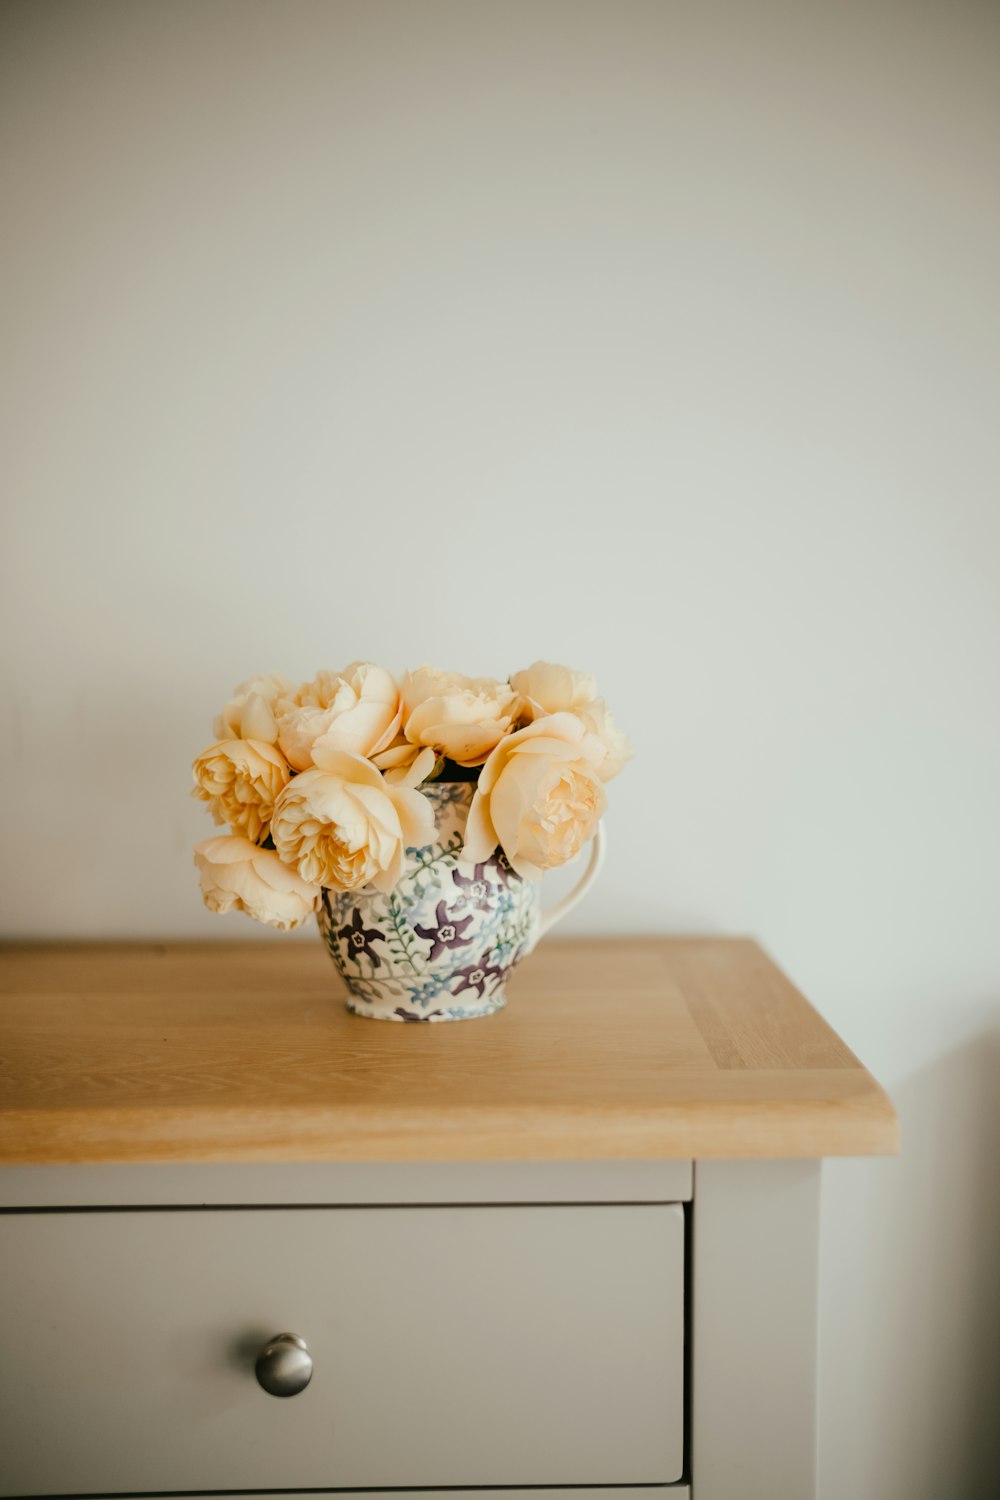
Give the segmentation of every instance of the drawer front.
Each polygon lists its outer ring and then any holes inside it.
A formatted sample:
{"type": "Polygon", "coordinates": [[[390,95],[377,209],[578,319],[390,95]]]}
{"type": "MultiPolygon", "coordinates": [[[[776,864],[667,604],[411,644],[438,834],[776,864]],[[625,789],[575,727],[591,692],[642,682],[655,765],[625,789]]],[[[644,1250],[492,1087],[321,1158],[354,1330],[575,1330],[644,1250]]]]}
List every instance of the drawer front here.
{"type": "Polygon", "coordinates": [[[0,1376],[3,1494],[264,1489],[662,1484],[680,1478],[683,1458],[683,1214],[679,1205],[643,1205],[277,1209],[10,1214],[0,1217],[1,1313],[6,1351],[0,1376]],[[315,1364],[311,1384],[291,1400],[266,1395],[254,1379],[254,1355],[273,1335],[288,1331],[305,1338],[315,1364]]]}
{"type": "MultiPolygon", "coordinates": [[[[596,1491],[589,1489],[561,1488],[555,1496],[550,1489],[540,1490],[520,1488],[516,1490],[477,1489],[473,1491],[458,1491],[453,1489],[445,1491],[420,1490],[418,1500],[637,1500],[636,1491],[629,1488],[603,1487],[596,1491]]],[[[691,1494],[688,1485],[676,1485],[644,1487],[640,1500],[690,1500],[691,1494]]],[[[321,1491],[312,1490],[309,1500],[374,1500],[370,1492],[321,1491]]],[[[157,1500],[219,1500],[218,1494],[206,1495],[188,1495],[157,1497],[157,1500]]],[[[224,1500],[261,1500],[259,1492],[248,1494],[228,1494],[224,1500]]],[[[272,1492],[273,1500],[280,1500],[280,1492],[272,1492]]]]}

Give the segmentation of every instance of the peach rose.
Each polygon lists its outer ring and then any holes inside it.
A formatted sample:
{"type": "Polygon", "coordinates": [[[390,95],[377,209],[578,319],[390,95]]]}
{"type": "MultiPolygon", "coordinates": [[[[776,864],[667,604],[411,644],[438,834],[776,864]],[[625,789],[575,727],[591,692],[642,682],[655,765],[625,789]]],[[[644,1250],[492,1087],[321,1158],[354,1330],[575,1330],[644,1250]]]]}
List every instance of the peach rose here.
{"type": "Polygon", "coordinates": [[[405,675],[401,691],[404,737],[412,744],[428,747],[463,766],[481,765],[496,745],[510,730],[521,705],[517,694],[509,685],[490,678],[471,678],[455,673],[447,673],[426,666],[405,675]]]}
{"type": "Polygon", "coordinates": [[[530,719],[562,711],[578,711],[580,707],[594,700],[597,695],[596,681],[592,676],[564,666],[538,661],[530,667],[511,676],[511,685],[526,702],[530,719]]]}
{"type": "Polygon", "coordinates": [[[536,878],[571,859],[594,834],[605,807],[605,794],[598,770],[606,751],[577,715],[566,712],[542,717],[502,740],[485,762],[468,815],[465,844],[459,859],[470,864],[484,862],[500,845],[513,869],[523,877],[536,878]]]}
{"type": "Polygon", "coordinates": [[[587,729],[601,741],[606,753],[597,773],[605,782],[618,774],[632,754],[628,739],[616,724],[603,699],[598,698],[595,679],[590,675],[566,667],[539,661],[529,668],[512,676],[511,684],[524,698],[529,722],[546,715],[564,711],[574,712],[582,719],[587,729]]]}
{"type": "Polygon", "coordinates": [[[597,768],[599,777],[606,782],[619,773],[626,762],[633,754],[628,738],[618,727],[603,699],[596,699],[576,711],[588,730],[600,740],[605,749],[605,756],[597,768]]]}
{"type": "Polygon", "coordinates": [[[227,824],[256,844],[267,834],[276,797],[290,779],[289,765],[276,747],[255,739],[234,739],[215,744],[202,752],[193,763],[195,786],[191,795],[207,802],[216,824],[227,824]]]}
{"type": "Polygon", "coordinates": [[[428,799],[408,785],[388,783],[368,759],[341,751],[315,746],[316,766],[291,779],[276,802],[270,833],[283,860],[296,868],[305,881],[338,890],[354,890],[368,883],[385,892],[393,888],[403,873],[406,848],[429,845],[435,836],[435,813],[428,799]]]}
{"type": "Polygon", "coordinates": [[[228,835],[211,838],[195,848],[195,863],[199,870],[202,895],[207,907],[218,914],[240,909],[256,920],[283,930],[299,927],[316,909],[320,898],[319,888],[303,881],[296,872],[285,865],[274,851],[261,849],[242,836],[228,835]]]}
{"type": "Polygon", "coordinates": [[[285,709],[278,719],[278,743],[295,770],[304,771],[315,764],[313,750],[316,745],[357,755],[369,757],[388,746],[397,734],[401,720],[399,692],[395,681],[387,671],[373,664],[354,662],[340,673],[320,672],[313,681],[302,686],[295,696],[295,703],[285,709]]]}
{"type": "Polygon", "coordinates": [[[430,775],[439,757],[432,748],[412,744],[403,737],[399,736],[386,749],[372,756],[373,763],[383,772],[386,781],[390,783],[404,782],[410,786],[416,786],[430,775]]]}
{"type": "Polygon", "coordinates": [[[254,738],[270,744],[277,742],[276,715],[293,703],[295,691],[293,684],[283,677],[272,674],[256,676],[238,685],[231,699],[213,721],[212,731],[218,741],[254,738]]]}

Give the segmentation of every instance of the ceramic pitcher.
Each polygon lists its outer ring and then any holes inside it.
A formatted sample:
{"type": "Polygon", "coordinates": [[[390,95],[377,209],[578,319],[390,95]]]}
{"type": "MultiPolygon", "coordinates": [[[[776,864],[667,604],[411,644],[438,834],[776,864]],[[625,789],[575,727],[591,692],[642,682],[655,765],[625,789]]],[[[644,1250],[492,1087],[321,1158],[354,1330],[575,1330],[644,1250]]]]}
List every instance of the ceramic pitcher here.
{"type": "Polygon", "coordinates": [[[369,886],[350,892],[324,890],[317,923],[347,987],[347,1008],[365,1017],[401,1021],[447,1021],[486,1016],[506,1004],[505,984],[509,973],[547,931],[579,901],[598,874],[604,851],[603,827],[599,823],[584,872],[572,891],[549,911],[541,912],[540,881],[520,878],[499,849],[486,863],[460,867],[458,857],[464,842],[466,820],[476,786],[470,782],[436,782],[420,788],[435,808],[436,832],[434,844],[408,851],[406,874],[391,892],[385,894],[369,886]]]}

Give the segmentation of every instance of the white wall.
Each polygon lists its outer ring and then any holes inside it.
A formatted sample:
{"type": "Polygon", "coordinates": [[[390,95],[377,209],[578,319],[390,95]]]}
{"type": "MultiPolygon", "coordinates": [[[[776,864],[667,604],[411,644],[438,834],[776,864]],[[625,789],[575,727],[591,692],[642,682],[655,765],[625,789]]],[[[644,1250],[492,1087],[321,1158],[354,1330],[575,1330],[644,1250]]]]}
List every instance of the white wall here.
{"type": "Polygon", "coordinates": [[[612,791],[610,864],[576,929],[755,932],[896,1095],[906,1142],[900,1162],[834,1164],[826,1176],[822,1338],[823,1500],[988,1495],[998,1370],[997,1214],[1000,807],[999,403],[1000,13],[980,4],[647,3],[643,0],[154,0],[0,5],[4,677],[3,930],[19,937],[259,934],[202,912],[189,849],[212,825],[188,795],[189,763],[232,684],[259,669],[303,677],[357,658],[505,673],[542,655],[595,670],[638,754],[612,791]]]}

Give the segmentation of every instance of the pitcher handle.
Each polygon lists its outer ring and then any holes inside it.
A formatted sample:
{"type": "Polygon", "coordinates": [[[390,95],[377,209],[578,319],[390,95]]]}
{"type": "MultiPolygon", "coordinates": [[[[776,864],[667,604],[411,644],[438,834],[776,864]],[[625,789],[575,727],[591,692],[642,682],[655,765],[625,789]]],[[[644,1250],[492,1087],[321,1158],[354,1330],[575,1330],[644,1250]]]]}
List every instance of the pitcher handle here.
{"type": "Polygon", "coordinates": [[[532,947],[562,919],[581,900],[596,878],[600,870],[604,859],[606,847],[606,838],[602,820],[598,824],[591,846],[589,859],[586,868],[578,881],[571,891],[551,908],[541,914],[539,928],[532,947]]]}

